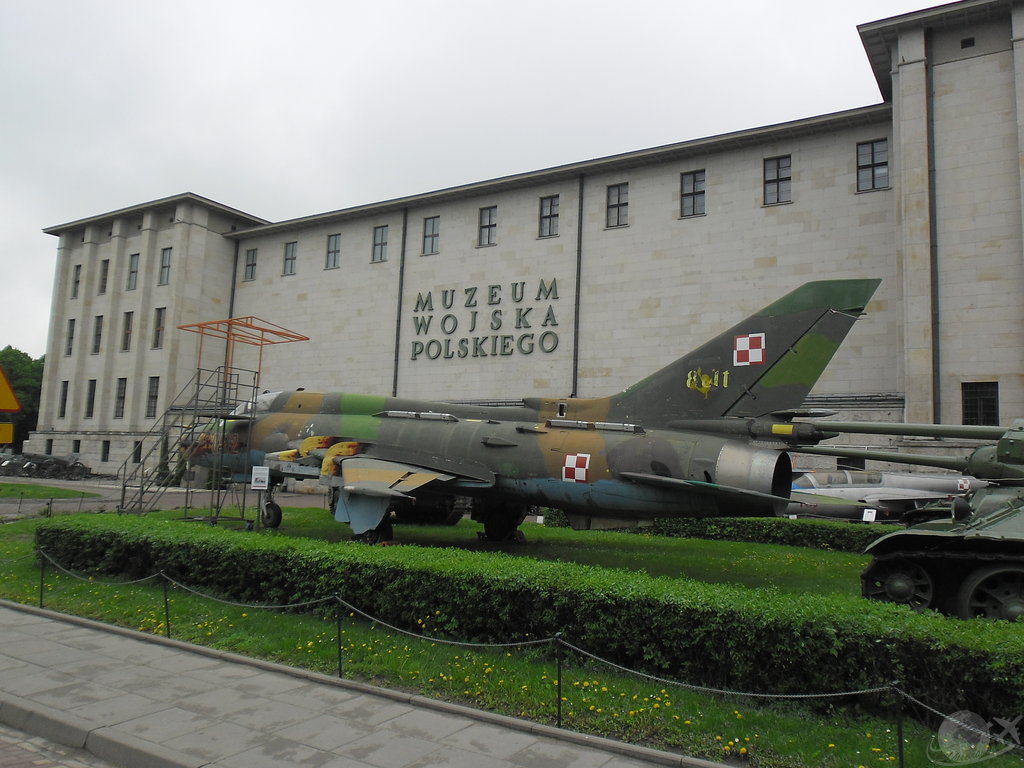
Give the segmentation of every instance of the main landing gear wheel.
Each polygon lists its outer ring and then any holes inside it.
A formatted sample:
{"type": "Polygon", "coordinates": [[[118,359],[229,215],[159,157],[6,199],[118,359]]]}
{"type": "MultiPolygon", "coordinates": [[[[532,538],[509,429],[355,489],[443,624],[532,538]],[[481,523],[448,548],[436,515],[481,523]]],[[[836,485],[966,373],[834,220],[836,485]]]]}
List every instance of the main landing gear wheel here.
{"type": "Polygon", "coordinates": [[[368,530],[362,534],[355,536],[358,540],[371,545],[376,545],[392,541],[394,537],[392,523],[390,515],[386,515],[376,528],[368,530]]]}
{"type": "Polygon", "coordinates": [[[525,541],[525,537],[517,527],[526,519],[529,509],[526,505],[519,505],[494,503],[487,511],[486,516],[483,521],[484,529],[483,534],[478,534],[482,540],[493,542],[509,541],[520,542],[525,541]]]}
{"type": "Polygon", "coordinates": [[[996,564],[979,568],[971,573],[964,581],[959,591],[957,602],[957,613],[960,618],[968,619],[980,616],[986,618],[1024,621],[1024,566],[1018,565],[996,564]]]}
{"type": "Polygon", "coordinates": [[[263,507],[261,520],[264,527],[271,529],[276,529],[281,525],[282,519],[282,510],[280,506],[274,502],[268,500],[263,507]]]}
{"type": "Polygon", "coordinates": [[[934,585],[928,572],[918,564],[906,559],[899,558],[890,560],[875,561],[868,568],[864,575],[864,596],[870,599],[905,604],[919,611],[931,607],[934,591],[934,585]]]}

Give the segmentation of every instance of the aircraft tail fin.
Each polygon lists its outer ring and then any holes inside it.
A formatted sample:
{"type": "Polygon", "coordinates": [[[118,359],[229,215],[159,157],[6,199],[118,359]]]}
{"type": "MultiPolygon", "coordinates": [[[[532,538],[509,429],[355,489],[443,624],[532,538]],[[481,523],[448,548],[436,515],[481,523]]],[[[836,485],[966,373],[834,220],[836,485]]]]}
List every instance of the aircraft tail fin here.
{"type": "Polygon", "coordinates": [[[681,419],[726,416],[755,417],[799,408],[881,282],[875,278],[809,282],[785,295],[692,352],[611,398],[610,419],[656,427],[681,419]]]}

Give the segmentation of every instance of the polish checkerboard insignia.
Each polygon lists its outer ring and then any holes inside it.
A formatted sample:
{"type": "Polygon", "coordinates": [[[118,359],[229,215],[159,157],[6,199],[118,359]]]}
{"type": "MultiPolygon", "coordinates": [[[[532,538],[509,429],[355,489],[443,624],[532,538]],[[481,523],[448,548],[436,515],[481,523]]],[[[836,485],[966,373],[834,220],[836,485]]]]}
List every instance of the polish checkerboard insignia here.
{"type": "Polygon", "coordinates": [[[958,490],[962,491],[966,491],[970,490],[970,478],[962,477],[958,479],[957,484],[958,490]]]}
{"type": "Polygon", "coordinates": [[[588,473],[591,454],[566,454],[562,470],[562,480],[569,482],[579,482],[584,483],[588,481],[588,473]]]}
{"type": "Polygon", "coordinates": [[[735,335],[733,355],[733,365],[737,367],[753,365],[762,365],[766,363],[765,333],[735,335]]]}

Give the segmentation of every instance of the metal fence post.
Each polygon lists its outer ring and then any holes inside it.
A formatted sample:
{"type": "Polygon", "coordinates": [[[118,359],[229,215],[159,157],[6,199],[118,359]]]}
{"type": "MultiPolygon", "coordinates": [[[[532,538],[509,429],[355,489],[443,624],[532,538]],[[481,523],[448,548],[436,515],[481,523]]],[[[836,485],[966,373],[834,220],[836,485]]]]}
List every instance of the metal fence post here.
{"type": "Polygon", "coordinates": [[[169,587],[169,580],[161,570],[160,575],[162,579],[163,589],[163,595],[165,619],[165,635],[169,640],[171,637],[171,624],[169,610],[169,599],[168,595],[169,587]]]}
{"type": "Polygon", "coordinates": [[[557,632],[553,639],[555,645],[556,667],[556,726],[562,728],[562,653],[561,642],[562,632],[557,632]]]}

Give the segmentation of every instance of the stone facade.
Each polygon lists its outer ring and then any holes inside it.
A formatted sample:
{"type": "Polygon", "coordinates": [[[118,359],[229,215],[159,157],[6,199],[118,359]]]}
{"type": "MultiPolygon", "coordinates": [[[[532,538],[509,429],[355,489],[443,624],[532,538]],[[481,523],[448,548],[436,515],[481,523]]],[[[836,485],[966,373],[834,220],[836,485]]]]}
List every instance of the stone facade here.
{"type": "MultiPolygon", "coordinates": [[[[175,330],[178,325],[250,315],[310,337],[307,342],[269,346],[263,351],[261,387],[344,390],[436,399],[506,400],[531,395],[605,396],[630,385],[807,279],[879,277],[883,285],[811,396],[812,404],[841,409],[848,418],[961,423],[964,383],[997,386],[999,420],[1004,424],[1024,411],[1021,130],[1024,113],[1024,56],[1019,50],[1024,12],[1008,0],[970,0],[864,25],[859,30],[885,101],[879,105],[552,168],[273,224],[190,193],[50,228],[60,239],[40,426],[25,450],[63,454],[76,448],[96,471],[113,471],[153,421],[151,380],[158,377],[157,412],[162,412],[199,363],[195,335],[175,330]],[[766,201],[766,163],[788,157],[789,199],[766,201]],[[685,174],[703,173],[703,211],[684,211],[685,174]],[[881,183],[860,187],[864,147],[874,148],[881,183]],[[155,310],[166,307],[162,345],[153,349],[155,310]],[[126,312],[134,312],[133,346],[121,352],[126,312]],[[139,253],[138,287],[127,291],[129,256],[139,253]],[[126,379],[125,414],[116,417],[118,379],[126,379]],[[171,248],[170,280],[161,286],[161,258],[171,248]],[[104,321],[97,352],[93,354],[95,316],[104,321]],[[68,355],[68,320],[75,320],[75,339],[68,355]],[[85,417],[89,388],[95,388],[92,416],[85,417]],[[107,291],[98,291],[102,269],[108,269],[107,291]],[[70,388],[62,414],[62,381],[70,388]]],[[[255,365],[254,352],[234,363],[255,365]]]]}

